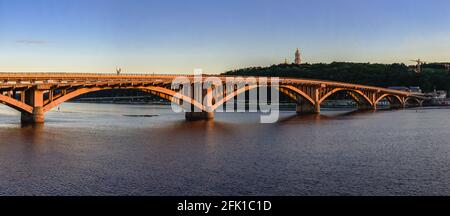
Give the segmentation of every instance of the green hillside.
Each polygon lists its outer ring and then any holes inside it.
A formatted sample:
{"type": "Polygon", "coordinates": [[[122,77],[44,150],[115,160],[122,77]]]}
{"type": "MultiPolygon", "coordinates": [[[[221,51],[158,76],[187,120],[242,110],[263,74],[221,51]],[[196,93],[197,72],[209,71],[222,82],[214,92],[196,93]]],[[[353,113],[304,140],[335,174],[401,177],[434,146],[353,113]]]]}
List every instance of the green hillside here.
{"type": "Polygon", "coordinates": [[[224,75],[261,76],[269,76],[288,77],[305,78],[338,81],[352,83],[369,85],[382,87],[397,86],[420,86],[425,91],[431,91],[435,89],[440,90],[450,90],[450,73],[443,66],[429,65],[424,65],[422,72],[418,74],[414,71],[414,67],[408,66],[404,64],[381,64],[359,63],[334,62],[329,64],[320,63],[318,64],[303,64],[299,65],[291,64],[284,64],[274,65],[267,67],[252,67],[225,72],[224,75]]]}

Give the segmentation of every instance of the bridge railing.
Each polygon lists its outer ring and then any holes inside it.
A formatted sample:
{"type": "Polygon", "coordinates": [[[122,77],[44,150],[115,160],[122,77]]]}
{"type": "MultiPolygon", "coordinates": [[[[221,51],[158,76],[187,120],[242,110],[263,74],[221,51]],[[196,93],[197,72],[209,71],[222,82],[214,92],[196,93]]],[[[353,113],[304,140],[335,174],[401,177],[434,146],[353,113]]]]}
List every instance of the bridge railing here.
{"type": "MultiPolygon", "coordinates": [[[[39,82],[51,83],[55,81],[60,83],[64,82],[91,82],[93,79],[97,82],[113,82],[119,80],[123,82],[146,82],[148,78],[155,79],[162,79],[159,81],[169,81],[174,78],[182,76],[190,78],[194,78],[194,74],[175,74],[135,73],[124,73],[119,75],[112,73],[70,73],[60,72],[38,73],[14,73],[0,72],[0,83],[7,84],[14,84],[15,81],[18,84],[39,84],[39,82]]],[[[380,91],[394,94],[407,95],[411,95],[411,93],[391,89],[355,84],[334,81],[330,81],[311,79],[293,78],[287,77],[279,78],[280,83],[291,84],[300,84],[323,85],[337,87],[376,91],[380,91]]],[[[246,77],[244,76],[214,75],[208,74],[204,74],[204,78],[213,76],[224,79],[228,77],[246,77]]],[[[255,78],[260,78],[263,76],[255,76],[255,78]]],[[[264,78],[271,78],[268,76],[264,78]]]]}

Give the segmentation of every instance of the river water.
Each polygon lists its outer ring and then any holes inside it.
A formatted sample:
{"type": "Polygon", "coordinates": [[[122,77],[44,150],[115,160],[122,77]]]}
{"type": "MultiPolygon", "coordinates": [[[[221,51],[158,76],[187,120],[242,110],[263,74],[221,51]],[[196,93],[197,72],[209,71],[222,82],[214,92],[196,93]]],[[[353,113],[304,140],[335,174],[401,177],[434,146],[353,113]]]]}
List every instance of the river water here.
{"type": "Polygon", "coordinates": [[[41,126],[21,126],[18,113],[5,106],[0,106],[0,195],[450,195],[450,109],[416,109],[381,111],[370,113],[351,112],[347,110],[325,110],[321,115],[297,116],[295,112],[283,111],[279,122],[274,124],[260,124],[258,113],[217,113],[214,121],[186,122],[183,114],[174,114],[167,105],[128,105],[64,103],[60,112],[53,111],[46,114],[46,123],[41,126]]]}

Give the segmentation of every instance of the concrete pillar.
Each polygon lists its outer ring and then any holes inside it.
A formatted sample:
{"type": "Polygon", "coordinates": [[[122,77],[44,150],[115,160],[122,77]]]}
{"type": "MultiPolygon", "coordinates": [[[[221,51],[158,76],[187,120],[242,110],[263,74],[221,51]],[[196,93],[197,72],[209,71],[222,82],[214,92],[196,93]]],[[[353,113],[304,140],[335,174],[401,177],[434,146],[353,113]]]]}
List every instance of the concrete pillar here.
{"type": "Polygon", "coordinates": [[[35,107],[32,114],[28,113],[21,113],[21,122],[26,124],[43,123],[44,123],[45,119],[44,114],[43,107],[35,107]]]}
{"type": "Polygon", "coordinates": [[[303,101],[299,103],[297,103],[296,108],[297,115],[298,114],[316,114],[320,113],[320,104],[317,103],[314,105],[308,102],[303,101]]]}
{"type": "Polygon", "coordinates": [[[316,103],[314,106],[315,110],[314,108],[314,113],[319,114],[321,110],[320,104],[317,102],[316,103]]]}
{"type": "Polygon", "coordinates": [[[321,110],[320,106],[319,97],[320,89],[318,88],[313,88],[315,89],[311,89],[313,95],[312,96],[315,103],[313,104],[308,101],[300,96],[297,96],[297,101],[296,110],[297,114],[319,114],[321,110]]]}
{"type": "Polygon", "coordinates": [[[376,110],[376,106],[375,106],[368,104],[358,104],[358,110],[376,110]]]}
{"type": "Polygon", "coordinates": [[[33,107],[33,113],[24,113],[24,111],[21,115],[21,119],[22,123],[44,123],[45,120],[43,106],[44,104],[43,91],[42,91],[35,89],[31,89],[26,91],[25,96],[25,103],[33,107]]]}
{"type": "Polygon", "coordinates": [[[207,111],[203,110],[203,111],[196,107],[192,105],[191,106],[191,110],[187,112],[185,112],[185,119],[189,121],[206,120],[214,119],[214,112],[209,110],[212,106],[213,99],[212,94],[212,88],[203,89],[203,84],[198,84],[198,86],[194,86],[193,91],[191,91],[192,98],[200,103],[205,105],[207,111]]]}
{"type": "Polygon", "coordinates": [[[185,115],[186,120],[190,121],[203,120],[207,120],[214,119],[214,112],[186,112],[185,115]]]}

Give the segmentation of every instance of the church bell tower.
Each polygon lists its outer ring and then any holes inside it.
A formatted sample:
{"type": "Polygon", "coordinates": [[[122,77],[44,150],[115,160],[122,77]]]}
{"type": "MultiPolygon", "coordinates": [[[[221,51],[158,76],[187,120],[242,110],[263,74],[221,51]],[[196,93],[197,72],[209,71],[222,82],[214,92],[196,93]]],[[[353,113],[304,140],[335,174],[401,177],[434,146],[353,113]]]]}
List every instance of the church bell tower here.
{"type": "Polygon", "coordinates": [[[294,63],[298,65],[302,64],[301,63],[301,54],[299,49],[297,48],[296,52],[295,53],[295,59],[294,63]]]}

